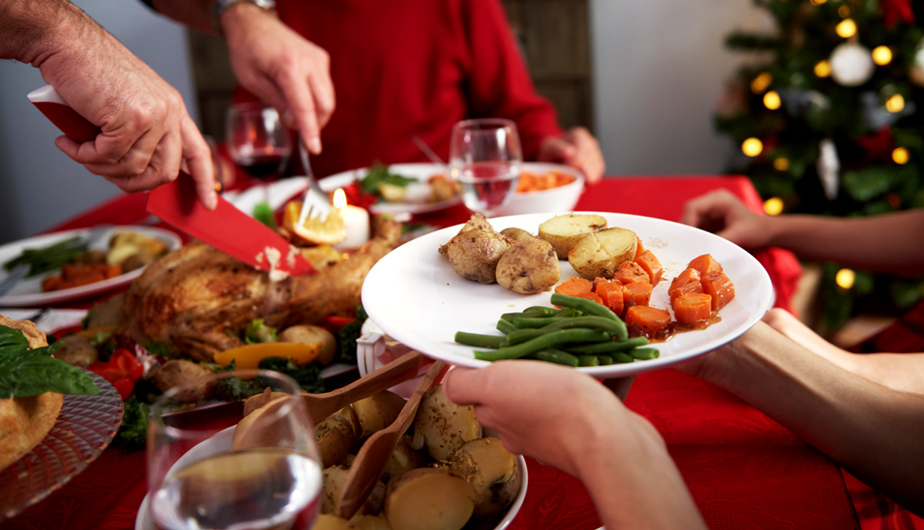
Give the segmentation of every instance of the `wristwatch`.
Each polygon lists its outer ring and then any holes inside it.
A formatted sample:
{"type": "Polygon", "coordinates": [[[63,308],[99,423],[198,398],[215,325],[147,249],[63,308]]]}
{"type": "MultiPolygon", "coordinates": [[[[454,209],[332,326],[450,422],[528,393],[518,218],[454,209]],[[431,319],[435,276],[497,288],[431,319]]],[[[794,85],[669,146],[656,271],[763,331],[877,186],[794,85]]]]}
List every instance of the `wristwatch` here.
{"type": "Polygon", "coordinates": [[[254,5],[268,11],[275,11],[275,0],[216,0],[213,7],[213,24],[215,29],[218,34],[223,36],[222,28],[220,23],[221,17],[226,10],[237,3],[246,2],[254,5]]]}

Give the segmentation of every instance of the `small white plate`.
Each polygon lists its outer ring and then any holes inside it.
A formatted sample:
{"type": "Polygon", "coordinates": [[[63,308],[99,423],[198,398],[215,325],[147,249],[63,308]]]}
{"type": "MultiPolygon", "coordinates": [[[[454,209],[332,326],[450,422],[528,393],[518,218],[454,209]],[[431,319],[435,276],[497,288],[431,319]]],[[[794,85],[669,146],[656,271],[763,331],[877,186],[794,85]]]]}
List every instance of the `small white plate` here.
{"type": "MultiPolygon", "coordinates": [[[[20,281],[8,294],[0,298],[0,307],[33,307],[77,300],[99,294],[128,284],[143,272],[143,267],[113,278],[77,287],[47,292],[43,292],[41,288],[42,280],[49,275],[58,274],[57,270],[20,281]]],[[[87,235],[93,228],[86,228],[59,232],[34,237],[7,244],[0,248],[0,263],[4,263],[20,255],[24,249],[35,248],[43,248],[71,237],[87,235]]],[[[112,235],[119,232],[136,232],[163,240],[171,251],[179,248],[183,242],[174,232],[147,226],[114,226],[109,233],[99,239],[96,248],[105,250],[112,235]]],[[[8,276],[8,272],[0,266],[0,283],[8,276]]]]}
{"type": "MultiPolygon", "coordinates": [[[[457,331],[499,335],[495,325],[503,313],[520,311],[528,307],[538,305],[550,306],[550,291],[528,296],[514,293],[496,284],[485,285],[463,279],[454,271],[446,258],[437,250],[459,232],[459,225],[427,234],[402,245],[385,256],[369,272],[363,284],[362,303],[370,318],[390,337],[406,346],[448,363],[477,368],[487,366],[490,362],[475,359],[472,347],[455,343],[454,336],[457,331]]],[[[737,296],[719,312],[721,320],[705,329],[679,333],[667,341],[651,344],[660,351],[657,359],[605,366],[577,368],[599,378],[622,377],[662,368],[712,350],[738,337],[761,319],[774,302],[773,286],[767,272],[752,255],[721,237],[686,225],[647,217],[603,212],[591,212],[606,218],[609,225],[635,230],[645,247],[655,254],[664,269],[663,278],[652,294],[651,306],[668,308],[667,290],[671,281],[695,257],[709,252],[721,264],[734,285],[737,296]]],[[[535,234],[540,224],[558,214],[547,213],[511,216],[489,219],[495,230],[518,227],[535,234]]],[[[577,275],[567,261],[561,261],[561,281],[577,275]]]]}
{"type": "MultiPolygon", "coordinates": [[[[460,203],[462,199],[458,196],[449,199],[433,203],[391,203],[380,201],[370,207],[370,211],[374,214],[421,214],[433,212],[445,209],[460,203]]],[[[409,163],[405,164],[394,164],[387,166],[390,172],[425,182],[432,176],[440,174],[450,177],[448,167],[430,163],[409,163]]],[[[371,168],[363,168],[334,174],[319,180],[319,185],[322,190],[329,193],[346,186],[365,177],[371,168]]]]}

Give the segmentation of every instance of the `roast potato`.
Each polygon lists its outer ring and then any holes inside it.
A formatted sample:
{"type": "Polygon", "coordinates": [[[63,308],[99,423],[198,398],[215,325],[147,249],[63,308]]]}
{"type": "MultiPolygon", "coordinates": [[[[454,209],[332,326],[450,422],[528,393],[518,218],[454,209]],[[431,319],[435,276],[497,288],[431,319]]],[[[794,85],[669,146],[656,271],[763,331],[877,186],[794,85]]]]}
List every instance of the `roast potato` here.
{"type": "Polygon", "coordinates": [[[506,252],[497,263],[496,276],[498,284],[514,292],[521,294],[532,294],[545,291],[554,286],[560,279],[561,271],[557,254],[551,244],[545,240],[529,235],[518,242],[506,252]]]}
{"type": "Polygon", "coordinates": [[[460,530],[472,516],[474,508],[474,492],[467,482],[444,469],[432,468],[420,468],[408,472],[396,478],[390,482],[386,491],[384,508],[386,517],[393,530],[460,530]]]}
{"type": "Polygon", "coordinates": [[[391,391],[384,391],[353,403],[352,407],[357,419],[360,430],[359,438],[364,439],[379,430],[390,425],[398,415],[406,403],[405,399],[391,391]]]}
{"type": "MultiPolygon", "coordinates": [[[[170,360],[159,367],[153,374],[154,385],[163,392],[192,380],[214,373],[209,367],[195,362],[183,360],[170,360]]],[[[193,403],[209,397],[217,384],[216,380],[202,383],[194,387],[186,389],[175,397],[176,401],[193,403]]]]}
{"type": "Polygon", "coordinates": [[[352,530],[355,528],[346,520],[327,513],[320,513],[316,519],[314,524],[311,528],[314,530],[352,530]]]}
{"type": "Polygon", "coordinates": [[[332,362],[338,349],[337,341],[333,334],[325,328],[314,325],[297,325],[286,328],[280,332],[278,337],[280,342],[287,342],[307,344],[320,344],[320,349],[315,361],[325,366],[332,362]]]}
{"type": "Polygon", "coordinates": [[[513,241],[493,229],[483,216],[475,214],[459,233],[439,249],[440,253],[448,258],[455,272],[465,279],[485,284],[496,283],[496,269],[497,263],[501,257],[512,245],[513,241]]]}
{"type": "Polygon", "coordinates": [[[347,406],[317,424],[315,428],[315,437],[321,459],[324,467],[342,464],[356,447],[359,439],[359,431],[356,418],[352,408],[347,406]]]}
{"type": "Polygon", "coordinates": [[[447,467],[451,473],[464,479],[469,483],[475,493],[474,516],[479,517],[494,515],[502,512],[513,502],[521,486],[522,479],[515,455],[506,450],[500,440],[490,437],[486,437],[469,441],[452,454],[447,467]]]}
{"type": "Polygon", "coordinates": [[[582,277],[592,281],[597,278],[612,279],[620,263],[634,259],[637,248],[637,237],[634,231],[617,227],[610,227],[586,235],[568,252],[568,260],[576,272],[582,277]]]}
{"type": "Polygon", "coordinates": [[[547,241],[552,245],[560,259],[566,259],[571,248],[575,245],[586,235],[606,227],[607,222],[604,217],[592,214],[580,214],[570,213],[554,217],[542,223],[539,227],[538,236],[547,241]]]}
{"type": "Polygon", "coordinates": [[[55,354],[55,357],[74,366],[85,368],[99,360],[99,356],[97,348],[93,345],[88,337],[78,334],[65,335],[60,341],[61,345],[55,354]]]}
{"type": "Polygon", "coordinates": [[[441,385],[437,385],[425,394],[420,404],[414,423],[414,434],[411,445],[414,449],[419,449],[425,446],[432,457],[437,460],[446,460],[454,452],[465,443],[482,436],[482,427],[475,417],[474,406],[461,406],[454,403],[445,396],[441,385]]]}
{"type": "MultiPolygon", "coordinates": [[[[338,500],[349,473],[349,468],[340,464],[323,469],[323,495],[321,505],[321,513],[331,514],[336,512],[338,500]]],[[[375,486],[364,504],[360,508],[357,514],[377,514],[382,510],[386,489],[385,483],[379,481],[375,486]]]]}
{"type": "Polygon", "coordinates": [[[500,231],[501,234],[507,237],[516,242],[519,242],[523,240],[536,237],[529,232],[523,229],[515,227],[509,227],[500,231]]]}

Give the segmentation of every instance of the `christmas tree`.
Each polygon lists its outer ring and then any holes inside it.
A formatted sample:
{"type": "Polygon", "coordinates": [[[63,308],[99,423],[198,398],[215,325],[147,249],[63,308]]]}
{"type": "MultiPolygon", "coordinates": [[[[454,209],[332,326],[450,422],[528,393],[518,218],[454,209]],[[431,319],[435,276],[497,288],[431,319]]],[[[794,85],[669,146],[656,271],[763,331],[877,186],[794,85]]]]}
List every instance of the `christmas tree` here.
{"type": "MultiPolygon", "coordinates": [[[[924,3],[904,0],[754,0],[772,15],[776,27],[769,33],[736,32],[728,36],[725,44],[732,50],[751,53],[752,59],[738,70],[715,114],[717,130],[731,135],[740,149],[729,171],[748,175],[764,200],[767,213],[804,213],[839,216],[862,216],[924,206],[924,116],[924,32],[914,21],[924,19],[924,3]]],[[[923,280],[874,275],[864,271],[851,271],[834,264],[824,264],[822,287],[822,325],[828,330],[836,330],[861,307],[896,313],[924,297],[923,280]]]]}

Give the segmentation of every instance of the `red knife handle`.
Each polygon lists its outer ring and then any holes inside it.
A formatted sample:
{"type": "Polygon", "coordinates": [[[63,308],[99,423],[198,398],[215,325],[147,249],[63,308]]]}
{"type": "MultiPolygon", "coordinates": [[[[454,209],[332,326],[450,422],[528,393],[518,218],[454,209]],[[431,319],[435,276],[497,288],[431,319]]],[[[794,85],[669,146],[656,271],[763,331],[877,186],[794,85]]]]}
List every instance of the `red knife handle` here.
{"type": "Polygon", "coordinates": [[[32,102],[36,107],[55,125],[68,137],[79,142],[87,142],[92,141],[101,133],[101,129],[76,112],[72,107],[63,104],[52,102],[32,102]]]}

